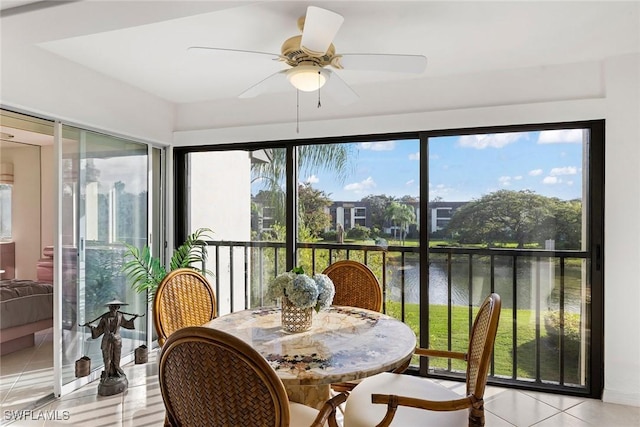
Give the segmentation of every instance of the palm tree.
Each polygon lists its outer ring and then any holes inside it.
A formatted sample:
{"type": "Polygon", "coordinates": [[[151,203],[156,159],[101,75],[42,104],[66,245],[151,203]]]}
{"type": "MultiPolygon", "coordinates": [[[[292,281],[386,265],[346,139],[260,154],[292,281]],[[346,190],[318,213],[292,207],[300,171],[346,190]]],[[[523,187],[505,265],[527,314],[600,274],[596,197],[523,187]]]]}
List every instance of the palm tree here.
{"type": "MultiPolygon", "coordinates": [[[[339,181],[344,181],[351,171],[351,163],[354,158],[353,144],[315,144],[312,145],[297,146],[299,176],[308,176],[323,171],[333,172],[339,181]]],[[[274,219],[281,224],[285,223],[285,211],[284,182],[286,175],[286,149],[282,148],[266,150],[270,161],[252,163],[252,182],[260,180],[264,183],[265,193],[270,193],[273,199],[268,202],[274,209],[274,219]]]]}
{"type": "Polygon", "coordinates": [[[397,241],[397,226],[401,227],[401,233],[400,237],[403,246],[404,244],[405,237],[408,226],[412,223],[415,223],[415,214],[413,208],[406,204],[393,201],[388,206],[386,210],[386,217],[394,226],[394,237],[397,241]]]}

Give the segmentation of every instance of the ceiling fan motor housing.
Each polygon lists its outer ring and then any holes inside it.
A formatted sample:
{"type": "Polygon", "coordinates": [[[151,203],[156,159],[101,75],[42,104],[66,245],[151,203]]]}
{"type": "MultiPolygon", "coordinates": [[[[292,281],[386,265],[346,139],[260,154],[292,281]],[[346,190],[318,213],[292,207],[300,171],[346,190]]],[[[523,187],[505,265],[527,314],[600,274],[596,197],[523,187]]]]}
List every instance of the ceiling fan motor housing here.
{"type": "Polygon", "coordinates": [[[335,47],[332,43],[322,56],[317,56],[305,50],[301,45],[301,35],[297,35],[286,40],[281,47],[281,53],[284,58],[286,58],[285,62],[289,65],[293,67],[300,65],[302,63],[313,63],[318,66],[323,67],[331,64],[335,56],[335,47]]]}

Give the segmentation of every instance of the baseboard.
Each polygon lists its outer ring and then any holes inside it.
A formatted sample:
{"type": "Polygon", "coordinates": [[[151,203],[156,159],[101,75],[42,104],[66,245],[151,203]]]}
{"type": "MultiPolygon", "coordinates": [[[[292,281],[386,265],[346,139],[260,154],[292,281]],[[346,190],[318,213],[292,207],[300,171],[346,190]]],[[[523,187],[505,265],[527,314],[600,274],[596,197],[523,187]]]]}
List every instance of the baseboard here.
{"type": "Polygon", "coordinates": [[[620,404],[623,405],[640,407],[640,392],[623,393],[625,392],[614,391],[605,389],[602,396],[602,401],[608,403],[620,404]]]}

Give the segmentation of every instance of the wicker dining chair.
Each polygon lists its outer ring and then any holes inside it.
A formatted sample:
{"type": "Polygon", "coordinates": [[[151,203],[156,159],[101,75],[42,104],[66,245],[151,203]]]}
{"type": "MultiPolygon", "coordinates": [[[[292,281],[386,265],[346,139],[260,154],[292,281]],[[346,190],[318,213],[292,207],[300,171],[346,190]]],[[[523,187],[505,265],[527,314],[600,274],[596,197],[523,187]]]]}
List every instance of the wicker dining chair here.
{"type": "Polygon", "coordinates": [[[425,357],[440,357],[464,360],[467,362],[466,375],[466,394],[463,396],[429,379],[414,376],[390,373],[383,373],[364,379],[352,392],[347,400],[344,415],[344,427],[397,426],[407,427],[414,426],[484,426],[484,402],[483,398],[501,309],[500,296],[494,293],[488,296],[480,307],[473,324],[467,353],[432,350],[417,348],[415,354],[425,357]]]}
{"type": "Polygon", "coordinates": [[[370,269],[364,264],[351,260],[341,260],[330,265],[322,272],[332,280],[335,286],[335,295],[333,301],[333,305],[351,306],[380,312],[382,308],[382,291],[379,283],[376,277],[370,269]]]}
{"type": "Polygon", "coordinates": [[[299,403],[289,402],[284,385],[266,359],[244,341],[223,331],[205,327],[186,327],[169,336],[161,351],[159,365],[159,383],[166,411],[165,426],[205,426],[212,427],[241,426],[250,427],[325,426],[328,421],[330,427],[336,427],[335,408],[347,398],[341,394],[328,401],[320,411],[299,403]]]}
{"type": "Polygon", "coordinates": [[[155,328],[158,335],[158,344],[162,347],[168,336],[181,328],[189,326],[200,326],[216,317],[217,313],[215,293],[207,279],[195,269],[187,268],[179,268],[168,273],[158,286],[154,299],[153,308],[153,319],[155,328]]]}

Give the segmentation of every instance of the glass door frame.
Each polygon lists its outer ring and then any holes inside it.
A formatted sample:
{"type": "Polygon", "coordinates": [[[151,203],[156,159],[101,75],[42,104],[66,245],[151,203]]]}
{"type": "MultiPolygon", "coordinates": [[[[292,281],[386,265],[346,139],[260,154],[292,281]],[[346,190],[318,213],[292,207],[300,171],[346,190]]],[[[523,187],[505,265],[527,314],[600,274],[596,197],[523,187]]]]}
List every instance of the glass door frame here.
{"type": "MultiPolygon", "coordinates": [[[[53,392],[56,397],[68,394],[87,384],[100,378],[101,369],[94,370],[88,376],[77,378],[65,384],[63,380],[63,322],[62,315],[63,299],[61,286],[63,278],[62,246],[63,242],[63,184],[64,180],[62,135],[64,126],[72,126],[84,132],[94,132],[139,144],[146,144],[147,160],[147,215],[147,240],[155,253],[164,255],[162,242],[164,238],[163,234],[165,215],[162,214],[165,205],[164,192],[166,180],[166,147],[94,129],[83,126],[52,119],[54,128],[54,147],[56,191],[54,202],[54,231],[54,322],[53,337],[54,341],[53,358],[53,392]],[[161,233],[156,237],[152,231],[153,226],[161,233]],[[155,150],[160,150],[155,162],[153,154],[155,150]],[[159,171],[160,177],[154,177],[159,171]]],[[[145,318],[147,335],[144,344],[151,350],[153,342],[153,328],[151,316],[151,304],[146,303],[145,318]]],[[[133,361],[136,355],[132,352],[121,357],[121,366],[133,361]]]]}
{"type": "MultiPolygon", "coordinates": [[[[398,133],[279,141],[258,141],[210,145],[186,146],[173,149],[174,187],[170,190],[174,209],[174,239],[181,242],[188,234],[188,214],[189,204],[187,180],[187,158],[190,153],[204,151],[249,150],[271,148],[285,148],[287,152],[287,228],[286,247],[287,255],[286,270],[296,265],[296,227],[293,218],[297,217],[296,199],[293,195],[297,179],[291,171],[296,171],[295,148],[300,145],[416,138],[420,138],[420,225],[420,241],[421,277],[429,277],[428,262],[429,258],[427,216],[429,169],[428,138],[459,135],[574,129],[588,129],[590,133],[589,151],[584,158],[588,163],[589,171],[584,184],[589,191],[586,210],[589,222],[584,226],[590,240],[583,251],[591,261],[588,273],[591,287],[590,304],[586,327],[591,329],[589,345],[589,365],[587,369],[589,380],[586,389],[574,390],[564,387],[555,387],[542,383],[528,383],[491,378],[489,382],[510,387],[600,398],[604,384],[604,263],[604,168],[605,146],[605,120],[600,120],[504,125],[466,128],[431,130],[398,133]]],[[[420,293],[420,330],[422,342],[428,342],[428,313],[429,299],[425,292],[420,293]]],[[[416,374],[427,375],[425,368],[416,374]]]]}
{"type": "MultiPolygon", "coordinates": [[[[578,129],[589,130],[589,149],[584,155],[589,169],[584,184],[587,191],[587,206],[584,210],[587,217],[584,231],[588,240],[583,250],[587,255],[590,267],[588,271],[590,289],[589,302],[586,313],[586,328],[590,329],[589,348],[587,352],[588,364],[586,371],[588,377],[585,388],[574,390],[568,387],[548,385],[543,382],[536,382],[529,385],[507,379],[492,377],[488,383],[517,388],[541,391],[558,392],[568,395],[586,396],[600,399],[604,386],[604,262],[604,172],[605,150],[605,119],[598,120],[478,127],[428,131],[420,132],[421,145],[420,158],[425,160],[420,169],[420,182],[429,182],[429,139],[435,137],[555,130],[578,129]]],[[[428,292],[421,292],[420,301],[420,342],[428,342],[429,336],[428,312],[429,302],[428,292]]],[[[420,195],[421,203],[420,224],[427,224],[429,193],[429,185],[422,185],[420,195]]],[[[429,260],[428,227],[420,227],[421,241],[428,243],[420,246],[420,259],[429,260]]],[[[428,374],[426,363],[421,363],[420,375],[446,379],[450,376],[428,374]]],[[[421,267],[421,277],[429,277],[429,262],[422,262],[421,267]]]]}

